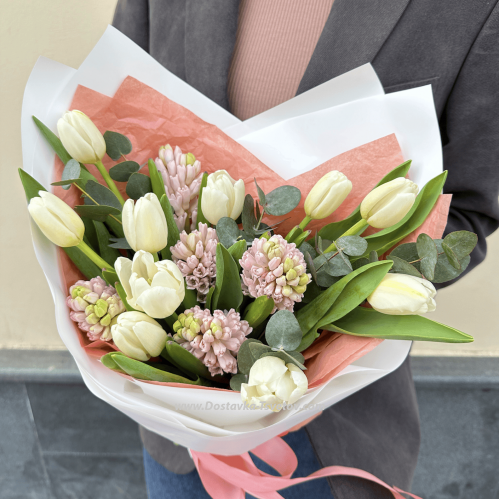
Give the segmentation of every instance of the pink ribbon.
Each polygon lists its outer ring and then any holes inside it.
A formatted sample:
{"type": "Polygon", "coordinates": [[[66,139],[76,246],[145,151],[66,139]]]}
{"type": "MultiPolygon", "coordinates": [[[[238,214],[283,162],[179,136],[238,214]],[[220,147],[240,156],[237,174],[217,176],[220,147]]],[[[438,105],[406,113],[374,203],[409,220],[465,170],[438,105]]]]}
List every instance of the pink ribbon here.
{"type": "Polygon", "coordinates": [[[267,474],[256,468],[248,452],[241,455],[227,456],[191,451],[194,462],[206,491],[212,498],[229,499],[244,499],[246,492],[258,498],[278,499],[283,498],[278,492],[278,490],[318,478],[341,475],[358,477],[372,481],[388,489],[397,500],[406,498],[403,494],[416,499],[421,497],[405,492],[396,487],[392,487],[366,471],[354,468],[338,466],[325,467],[306,477],[290,479],[298,465],[296,454],[285,441],[279,437],[275,437],[252,450],[252,453],[275,469],[281,477],[267,474]]]}

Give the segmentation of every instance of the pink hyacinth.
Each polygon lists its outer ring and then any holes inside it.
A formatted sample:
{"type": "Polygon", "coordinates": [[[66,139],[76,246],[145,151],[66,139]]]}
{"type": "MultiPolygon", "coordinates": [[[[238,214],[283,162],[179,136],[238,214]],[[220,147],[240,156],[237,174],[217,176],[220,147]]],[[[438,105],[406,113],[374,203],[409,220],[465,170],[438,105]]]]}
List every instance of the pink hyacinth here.
{"type": "Polygon", "coordinates": [[[112,340],[111,327],[116,321],[117,316],[126,310],[124,305],[114,287],[108,286],[100,276],[87,281],[79,280],[69,289],[70,295],[66,300],[67,306],[71,309],[70,316],[71,320],[78,323],[79,328],[87,333],[88,338],[92,341],[101,340],[108,341],[112,340]]]}
{"type": "Polygon", "coordinates": [[[198,305],[181,313],[173,327],[175,333],[172,339],[201,360],[210,371],[211,375],[218,375],[224,373],[237,373],[237,365],[236,356],[241,345],[252,330],[247,321],[241,320],[240,315],[233,308],[226,313],[220,310],[215,310],[213,314],[208,309],[202,310],[198,305]]]}
{"type": "Polygon", "coordinates": [[[243,255],[241,260],[243,288],[244,293],[255,298],[265,295],[272,298],[276,304],[273,311],[286,309],[293,312],[294,302],[301,302],[304,293],[308,284],[311,280],[311,275],[306,272],[306,263],[303,255],[296,247],[295,243],[288,243],[281,235],[274,235],[268,241],[264,238],[254,240],[252,245],[243,255]]]}
{"type": "Polygon", "coordinates": [[[183,154],[180,148],[176,146],[174,151],[168,144],[159,148],[159,156],[155,161],[156,167],[162,176],[167,196],[174,211],[174,219],[180,231],[186,228],[196,229],[198,197],[202,179],[201,164],[192,153],[183,154]]]}
{"type": "Polygon", "coordinates": [[[188,234],[184,230],[180,235],[180,241],[174,246],[170,248],[172,254],[172,258],[179,268],[186,281],[187,289],[197,290],[197,301],[204,303],[210,287],[215,284],[216,270],[216,251],[218,240],[216,232],[214,228],[208,228],[207,224],[199,223],[199,230],[195,230],[188,234]]]}

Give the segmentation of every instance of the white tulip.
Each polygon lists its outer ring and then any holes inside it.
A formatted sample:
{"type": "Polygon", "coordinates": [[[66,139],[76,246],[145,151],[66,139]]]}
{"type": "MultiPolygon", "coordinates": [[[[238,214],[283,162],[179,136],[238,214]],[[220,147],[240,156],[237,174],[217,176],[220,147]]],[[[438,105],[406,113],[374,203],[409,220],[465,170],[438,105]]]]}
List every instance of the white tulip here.
{"type": "Polygon", "coordinates": [[[106,152],[106,145],[103,136],[91,120],[81,111],[75,110],[66,112],[58,121],[57,128],[60,139],[64,147],[72,158],[82,163],[90,163],[94,164],[102,159],[106,152]]]}
{"type": "Polygon", "coordinates": [[[167,260],[156,262],[151,254],[141,250],[135,253],[133,261],[120,256],[115,262],[115,270],[126,293],[126,298],[130,306],[154,318],[165,318],[172,315],[184,299],[185,293],[184,280],[181,272],[174,262],[167,260]]]}
{"type": "Polygon", "coordinates": [[[117,318],[117,322],[111,328],[111,332],[113,340],[118,349],[126,355],[134,359],[142,361],[146,361],[153,357],[159,356],[165,346],[167,335],[159,323],[142,312],[132,311],[121,313],[117,318]]]}
{"type": "Polygon", "coordinates": [[[167,246],[168,236],[168,230],[165,216],[157,196],[153,193],[149,193],[136,201],[135,205],[133,199],[128,199],[123,206],[122,217],[123,230],[127,241],[134,251],[143,250],[147,252],[154,253],[163,249],[167,246]]]}
{"type": "Polygon", "coordinates": [[[56,245],[62,247],[70,247],[79,245],[83,239],[85,228],[84,223],[75,211],[59,198],[51,193],[41,190],[38,197],[32,198],[28,206],[30,214],[45,236],[56,245]]]}
{"type": "Polygon", "coordinates": [[[245,186],[242,179],[236,181],[223,169],[209,175],[207,179],[207,186],[203,188],[201,207],[204,216],[211,224],[216,225],[220,218],[225,217],[229,217],[236,220],[242,212],[245,195],[245,186]]]}
{"type": "Polygon", "coordinates": [[[392,315],[410,315],[421,314],[434,311],[437,307],[434,298],[437,292],[432,283],[424,279],[404,274],[391,274],[386,275],[378,286],[367,299],[371,306],[376,310],[382,313],[392,315]]]}
{"type": "Polygon", "coordinates": [[[294,404],[306,391],[308,387],[308,382],[307,378],[302,370],[292,363],[285,364],[285,361],[275,356],[267,356],[257,360],[252,367],[250,371],[248,384],[241,384],[241,399],[249,405],[268,407],[273,411],[280,411],[284,404],[294,404]]]}
{"type": "Polygon", "coordinates": [[[328,217],[339,207],[349,194],[352,188],[352,183],[343,173],[334,170],[329,172],[320,179],[310,191],[304,203],[304,208],[306,215],[312,219],[322,219],[328,217]]]}
{"type": "Polygon", "coordinates": [[[408,179],[401,177],[395,179],[380,186],[371,191],[363,200],[360,207],[361,216],[371,226],[377,228],[388,228],[401,221],[405,215],[409,212],[414,203],[419,190],[417,185],[408,179]]]}

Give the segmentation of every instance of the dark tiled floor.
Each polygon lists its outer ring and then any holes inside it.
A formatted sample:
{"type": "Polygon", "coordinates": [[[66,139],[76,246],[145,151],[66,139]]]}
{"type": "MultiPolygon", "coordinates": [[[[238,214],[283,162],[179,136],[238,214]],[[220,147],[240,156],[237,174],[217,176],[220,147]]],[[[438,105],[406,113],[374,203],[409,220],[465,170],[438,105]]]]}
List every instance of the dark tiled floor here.
{"type": "MultiPolygon", "coordinates": [[[[82,384],[44,384],[5,382],[0,384],[0,498],[146,498],[141,448],[136,424],[118,411],[97,399],[82,384]]],[[[423,498],[498,498],[498,389],[475,384],[417,383],[422,426],[422,446],[412,491],[423,498]]]]}

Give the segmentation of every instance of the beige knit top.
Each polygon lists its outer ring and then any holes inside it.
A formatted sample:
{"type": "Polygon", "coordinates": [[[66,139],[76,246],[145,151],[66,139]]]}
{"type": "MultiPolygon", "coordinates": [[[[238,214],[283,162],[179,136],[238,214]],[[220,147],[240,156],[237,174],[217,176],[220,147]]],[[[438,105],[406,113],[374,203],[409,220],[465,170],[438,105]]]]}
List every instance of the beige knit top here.
{"type": "Polygon", "coordinates": [[[241,0],[240,6],[236,41],[229,73],[228,94],[231,113],[244,120],[273,107],[295,96],[298,88],[325,24],[333,4],[333,0],[241,0]]]}

